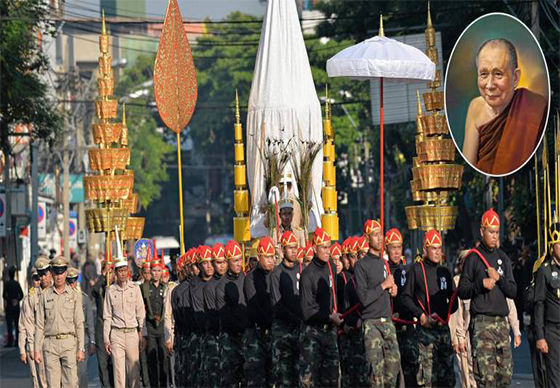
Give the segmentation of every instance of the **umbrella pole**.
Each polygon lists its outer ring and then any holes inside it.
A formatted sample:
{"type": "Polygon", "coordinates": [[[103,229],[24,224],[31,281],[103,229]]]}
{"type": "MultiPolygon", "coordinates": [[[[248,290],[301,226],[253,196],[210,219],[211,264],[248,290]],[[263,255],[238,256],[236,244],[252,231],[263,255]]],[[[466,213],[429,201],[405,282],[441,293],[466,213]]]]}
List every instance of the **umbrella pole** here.
{"type": "MultiPolygon", "coordinates": [[[[382,238],[384,237],[384,127],[383,120],[384,122],[383,101],[383,89],[384,81],[382,77],[380,79],[380,222],[381,226],[382,238]]],[[[380,255],[383,259],[384,245],[382,242],[381,247],[380,255]]]]}
{"type": "Polygon", "coordinates": [[[182,176],[181,152],[180,141],[180,134],[181,133],[177,132],[177,146],[178,168],[178,175],[179,191],[180,213],[180,251],[182,256],[185,252],[184,243],[184,230],[183,207],[183,199],[182,176]]]}

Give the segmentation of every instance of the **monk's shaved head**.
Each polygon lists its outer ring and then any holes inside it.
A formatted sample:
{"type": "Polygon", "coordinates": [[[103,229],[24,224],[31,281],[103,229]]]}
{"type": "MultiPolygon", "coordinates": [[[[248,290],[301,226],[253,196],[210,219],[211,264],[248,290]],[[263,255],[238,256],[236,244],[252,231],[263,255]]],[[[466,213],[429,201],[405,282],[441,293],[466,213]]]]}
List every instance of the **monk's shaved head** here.
{"type": "Polygon", "coordinates": [[[486,46],[490,47],[495,48],[501,47],[505,49],[508,54],[509,62],[509,67],[513,73],[518,67],[518,59],[517,52],[515,47],[512,43],[505,39],[501,38],[492,39],[485,42],[481,45],[477,52],[476,57],[476,66],[478,70],[479,58],[481,52],[486,46]]]}

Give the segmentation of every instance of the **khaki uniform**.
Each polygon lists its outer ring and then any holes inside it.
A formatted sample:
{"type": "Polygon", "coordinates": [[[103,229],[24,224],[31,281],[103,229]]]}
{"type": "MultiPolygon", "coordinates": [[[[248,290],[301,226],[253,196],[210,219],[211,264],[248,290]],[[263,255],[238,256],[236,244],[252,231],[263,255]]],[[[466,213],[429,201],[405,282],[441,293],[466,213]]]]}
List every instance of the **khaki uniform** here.
{"type": "Polygon", "coordinates": [[[42,352],[46,370],[47,383],[49,388],[68,387],[78,387],[77,363],[77,349],[84,349],[84,317],[82,307],[82,299],[81,292],[75,290],[68,286],[59,294],[53,286],[43,291],[40,296],[36,314],[36,327],[34,343],[35,353],[42,352]]]}
{"type": "MultiPolygon", "coordinates": [[[[450,316],[449,325],[452,343],[454,346],[460,343],[464,343],[466,347],[466,351],[456,355],[456,359],[459,367],[461,378],[461,386],[465,388],[476,388],[477,386],[474,376],[472,354],[469,331],[470,317],[470,300],[464,300],[458,299],[458,310],[450,316]]],[[[506,298],[507,304],[509,309],[509,313],[507,318],[514,336],[521,336],[515,303],[512,299],[506,298]]],[[[458,285],[460,276],[458,275],[454,277],[455,284],[458,285]]]]}
{"type": "Polygon", "coordinates": [[[103,317],[104,321],[104,343],[111,343],[111,352],[114,368],[114,383],[116,388],[130,387],[135,388],[140,386],[139,343],[139,333],[146,337],[145,314],[145,309],[139,286],[128,280],[121,288],[116,282],[108,288],[105,296],[103,317]]]}
{"type": "Polygon", "coordinates": [[[95,345],[95,331],[93,313],[92,305],[88,295],[82,292],[82,306],[85,319],[85,330],[84,328],[85,336],[85,356],[84,361],[78,364],[79,388],[88,388],[88,382],[87,367],[89,355],[88,356],[89,349],[89,345],[95,345]]]}
{"type": "MultiPolygon", "coordinates": [[[[273,229],[272,234],[272,238],[276,253],[277,259],[277,264],[283,260],[283,252],[282,247],[280,243],[280,239],[282,235],[286,230],[281,224],[280,226],[280,233],[276,233],[276,228],[273,229]]],[[[292,227],[291,230],[294,234],[298,242],[298,247],[304,247],[306,243],[304,230],[298,227],[292,227]]]]}
{"type": "Polygon", "coordinates": [[[34,352],[33,343],[33,339],[35,331],[35,312],[38,302],[38,298],[41,292],[40,286],[37,288],[31,288],[27,296],[23,299],[21,309],[19,320],[19,332],[18,343],[20,354],[26,354],[27,363],[29,367],[33,385],[34,388],[47,388],[46,375],[43,363],[37,363],[30,358],[30,353],[34,352]]]}
{"type": "MultiPolygon", "coordinates": [[[[172,310],[171,301],[172,291],[177,285],[173,282],[169,282],[164,297],[164,339],[165,343],[170,341],[173,345],[175,340],[174,331],[175,327],[175,323],[172,310]]],[[[170,374],[169,378],[172,386],[176,386],[175,377],[175,353],[172,353],[169,358],[169,366],[170,374]]]]}

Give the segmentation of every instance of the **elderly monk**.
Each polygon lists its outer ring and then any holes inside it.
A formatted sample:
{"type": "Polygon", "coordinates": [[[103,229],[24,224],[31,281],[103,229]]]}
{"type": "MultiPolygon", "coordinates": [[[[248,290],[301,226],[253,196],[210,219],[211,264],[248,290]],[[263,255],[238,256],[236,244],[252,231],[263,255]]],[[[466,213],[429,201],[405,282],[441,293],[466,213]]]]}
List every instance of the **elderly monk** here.
{"type": "Polygon", "coordinates": [[[465,137],[463,145],[463,155],[473,165],[483,172],[497,175],[510,173],[520,167],[530,156],[538,144],[546,121],[547,102],[545,98],[524,88],[518,88],[521,74],[518,64],[516,49],[510,42],[504,39],[493,39],[484,43],[477,52],[476,60],[478,88],[481,96],[472,100],[469,106],[465,126],[465,137]]]}

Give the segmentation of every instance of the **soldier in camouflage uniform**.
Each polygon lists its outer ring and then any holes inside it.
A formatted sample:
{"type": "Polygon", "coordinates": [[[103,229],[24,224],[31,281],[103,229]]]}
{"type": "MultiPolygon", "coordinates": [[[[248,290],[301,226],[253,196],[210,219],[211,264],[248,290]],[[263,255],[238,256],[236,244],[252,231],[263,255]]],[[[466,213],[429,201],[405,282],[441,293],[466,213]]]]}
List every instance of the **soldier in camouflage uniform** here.
{"type": "Polygon", "coordinates": [[[335,279],[336,271],[335,263],[330,258],[331,238],[322,228],[317,228],[314,235],[313,244],[314,257],[301,275],[300,290],[302,315],[304,323],[301,338],[300,371],[300,387],[337,387],[339,383],[339,355],[337,343],[337,329],[342,323],[342,319],[338,309],[336,297],[336,283],[335,279]]]}
{"type": "MultiPolygon", "coordinates": [[[[346,316],[342,328],[339,332],[339,347],[341,358],[341,383],[342,387],[367,387],[367,362],[365,356],[365,349],[363,337],[361,331],[362,325],[361,312],[359,308],[346,316]]],[[[349,264],[349,275],[344,290],[344,295],[339,306],[343,311],[348,311],[360,303],[356,289],[356,280],[354,276],[354,269],[358,259],[358,252],[362,249],[366,249],[368,244],[365,238],[352,238],[348,245],[347,251],[347,256],[349,264]]],[[[334,257],[336,252],[331,252],[334,257]]]]}
{"type": "Polygon", "coordinates": [[[303,265],[297,258],[298,240],[291,231],[286,231],[282,236],[280,242],[283,253],[283,262],[273,270],[271,277],[271,290],[273,311],[272,334],[272,346],[273,372],[275,387],[279,388],[286,387],[294,387],[298,385],[299,342],[301,323],[301,311],[299,291],[299,283],[303,265]]]}
{"type": "Polygon", "coordinates": [[[246,303],[243,288],[245,277],[242,271],[243,254],[240,245],[234,241],[229,241],[225,248],[228,265],[228,270],[216,288],[216,307],[218,312],[220,325],[220,336],[219,340],[221,380],[220,386],[228,388],[243,385],[243,368],[244,358],[242,344],[242,339],[246,326],[246,303]]]}
{"type": "Polygon", "coordinates": [[[391,320],[391,303],[390,298],[397,295],[397,287],[386,263],[380,256],[383,240],[383,234],[379,222],[372,220],[367,220],[364,226],[364,235],[368,238],[369,248],[367,255],[356,263],[354,271],[357,285],[356,289],[362,308],[362,331],[364,340],[366,357],[368,364],[368,383],[370,387],[395,387],[400,369],[400,357],[395,328],[391,320]]]}
{"type": "Polygon", "coordinates": [[[170,300],[168,302],[170,306],[166,305],[166,309],[170,307],[171,314],[166,310],[165,320],[166,336],[166,344],[169,352],[173,354],[174,358],[174,380],[176,385],[183,384],[185,377],[183,370],[184,360],[184,350],[181,345],[184,341],[186,323],[185,323],[181,308],[181,298],[185,288],[189,285],[187,281],[186,267],[186,255],[182,255],[177,261],[177,272],[179,283],[173,290],[169,296],[170,300]],[[168,325],[168,319],[171,318],[173,325],[168,325]],[[168,331],[168,326],[172,326],[172,330],[168,331]],[[167,342],[171,340],[173,342],[167,342]],[[171,349],[169,348],[171,344],[171,349]]]}
{"type": "Polygon", "coordinates": [[[244,334],[243,343],[245,362],[244,369],[247,387],[272,387],[272,352],[271,345],[272,305],[270,287],[270,276],[274,267],[275,257],[275,250],[272,240],[268,237],[262,237],[257,248],[259,260],[257,266],[245,276],[244,291],[247,304],[247,327],[244,334]]]}
{"type": "Polygon", "coordinates": [[[222,244],[218,243],[212,247],[212,263],[214,267],[214,274],[211,280],[207,282],[203,290],[204,308],[207,315],[208,328],[204,342],[204,357],[203,361],[204,369],[204,386],[213,388],[220,386],[220,365],[219,332],[219,318],[216,306],[216,288],[218,284],[227,270],[227,263],[225,257],[225,249],[222,244]]]}
{"type": "Polygon", "coordinates": [[[401,358],[401,367],[404,380],[405,386],[409,387],[413,387],[417,386],[416,376],[418,371],[418,359],[419,355],[417,333],[414,318],[408,309],[402,304],[402,296],[407,277],[407,271],[402,261],[402,253],[403,241],[401,233],[395,228],[388,230],[385,239],[386,249],[389,259],[389,268],[391,273],[398,288],[397,296],[393,298],[393,320],[396,330],[400,353],[407,356],[401,358]]]}
{"type": "Polygon", "coordinates": [[[499,247],[499,236],[500,220],[498,214],[492,209],[483,214],[480,232],[482,239],[480,246],[467,255],[458,288],[458,295],[462,300],[470,299],[470,314],[471,318],[469,330],[473,357],[473,366],[477,387],[510,387],[513,372],[512,355],[509,334],[510,327],[507,318],[509,309],[506,298],[515,298],[517,291],[517,286],[513,277],[511,262],[507,256],[499,247]]]}
{"type": "Polygon", "coordinates": [[[454,360],[454,354],[448,322],[450,314],[456,311],[458,306],[455,293],[455,287],[452,275],[448,268],[442,265],[442,240],[440,235],[436,230],[431,230],[426,233],[424,241],[424,259],[413,266],[409,272],[401,300],[405,306],[418,320],[420,324],[418,331],[419,365],[417,376],[417,385],[424,387],[455,387],[454,360]]]}

